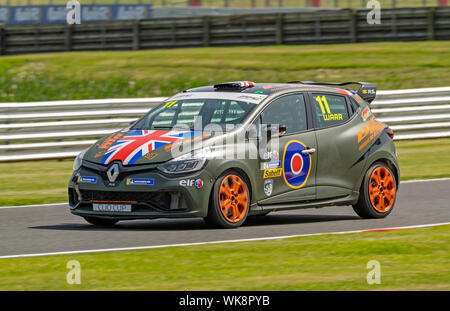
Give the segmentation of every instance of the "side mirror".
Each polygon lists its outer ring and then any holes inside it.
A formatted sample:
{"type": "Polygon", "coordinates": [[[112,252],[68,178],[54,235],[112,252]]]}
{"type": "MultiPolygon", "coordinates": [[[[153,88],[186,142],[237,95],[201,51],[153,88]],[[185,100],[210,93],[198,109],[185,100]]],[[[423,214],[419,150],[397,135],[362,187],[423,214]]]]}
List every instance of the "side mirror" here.
{"type": "Polygon", "coordinates": [[[286,133],[287,129],[286,125],[280,125],[279,130],[279,137],[284,136],[286,133]]]}
{"type": "Polygon", "coordinates": [[[267,126],[267,138],[269,139],[273,137],[281,137],[285,135],[287,130],[287,129],[286,125],[282,125],[276,126],[271,125],[267,126]]]}
{"type": "Polygon", "coordinates": [[[255,126],[250,126],[247,130],[245,134],[245,139],[257,139],[258,137],[258,135],[257,130],[255,126]]]}

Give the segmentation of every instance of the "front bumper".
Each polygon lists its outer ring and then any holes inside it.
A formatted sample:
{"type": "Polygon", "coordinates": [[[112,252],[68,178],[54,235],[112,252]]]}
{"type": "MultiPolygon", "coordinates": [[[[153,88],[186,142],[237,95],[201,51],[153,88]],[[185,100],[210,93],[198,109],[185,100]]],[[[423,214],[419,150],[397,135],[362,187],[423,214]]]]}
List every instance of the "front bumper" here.
{"type": "Polygon", "coordinates": [[[74,214],[80,216],[91,216],[121,219],[181,218],[188,217],[203,217],[207,216],[209,197],[214,181],[210,174],[204,169],[189,175],[166,175],[157,170],[155,166],[147,166],[128,168],[120,165],[120,174],[115,182],[111,183],[106,176],[107,167],[91,163],[84,162],[82,167],[74,172],[69,182],[68,189],[70,211],[74,214]],[[124,204],[131,205],[131,212],[95,211],[92,206],[96,204],[124,204]],[[129,180],[138,180],[152,181],[147,184],[134,184],[129,180]],[[194,181],[202,180],[202,186],[198,187],[194,181]]]}

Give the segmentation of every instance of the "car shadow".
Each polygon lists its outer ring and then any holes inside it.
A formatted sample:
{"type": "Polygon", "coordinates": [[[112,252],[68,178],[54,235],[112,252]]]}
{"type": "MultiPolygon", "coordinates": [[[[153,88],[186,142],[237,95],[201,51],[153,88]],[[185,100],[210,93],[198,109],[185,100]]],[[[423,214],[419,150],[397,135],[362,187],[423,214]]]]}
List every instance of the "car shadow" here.
{"type": "Polygon", "coordinates": [[[298,224],[328,222],[348,220],[354,220],[361,219],[360,217],[351,215],[315,215],[307,214],[309,215],[289,214],[272,214],[264,216],[253,216],[249,217],[243,225],[248,227],[253,226],[276,225],[298,224]]]}
{"type": "MultiPolygon", "coordinates": [[[[122,221],[113,226],[96,226],[86,223],[71,223],[52,225],[28,227],[31,229],[52,230],[75,231],[136,231],[140,230],[147,231],[175,231],[198,230],[229,230],[220,228],[213,228],[208,225],[200,218],[194,218],[190,219],[165,219],[149,220],[127,221],[122,221]]],[[[242,227],[274,226],[283,225],[314,223],[329,222],[351,220],[360,220],[361,218],[357,216],[341,215],[313,215],[283,214],[273,214],[264,216],[253,216],[249,217],[242,227]]]]}

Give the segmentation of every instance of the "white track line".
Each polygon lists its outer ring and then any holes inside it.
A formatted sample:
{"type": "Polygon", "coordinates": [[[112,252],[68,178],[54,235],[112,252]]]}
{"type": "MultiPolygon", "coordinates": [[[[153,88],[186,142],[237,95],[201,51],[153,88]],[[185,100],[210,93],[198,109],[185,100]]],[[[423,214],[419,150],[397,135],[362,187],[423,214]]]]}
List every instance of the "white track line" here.
{"type": "MultiPolygon", "coordinates": [[[[0,209],[10,209],[19,208],[38,207],[50,207],[63,205],[67,205],[69,203],[65,202],[61,202],[63,203],[44,204],[36,205],[32,205],[12,206],[7,206],[1,207],[0,205],[0,209]]],[[[404,181],[401,181],[401,184],[415,183],[424,182],[446,181],[450,181],[450,178],[438,178],[434,179],[420,179],[404,181]]]]}
{"type": "Polygon", "coordinates": [[[69,203],[65,202],[63,203],[59,203],[45,204],[31,205],[13,206],[4,206],[0,207],[0,209],[7,209],[24,208],[42,207],[54,207],[63,205],[67,205],[69,203]]]}
{"type": "Polygon", "coordinates": [[[416,179],[404,181],[401,181],[400,184],[415,183],[421,182],[425,182],[442,181],[449,181],[450,179],[450,178],[438,178],[434,179],[416,179]]]}
{"type": "Polygon", "coordinates": [[[426,224],[409,226],[384,228],[366,229],[350,231],[316,233],[306,234],[291,235],[255,238],[229,240],[213,241],[189,243],[169,244],[164,245],[142,246],[133,247],[115,248],[71,251],[53,252],[44,253],[26,254],[12,255],[0,256],[0,259],[8,259],[30,257],[36,257],[56,255],[82,254],[91,253],[110,252],[154,249],[161,248],[202,245],[213,244],[228,243],[245,242],[260,241],[282,239],[323,235],[328,234],[339,234],[360,233],[369,231],[384,230],[382,231],[392,230],[411,229],[432,227],[436,226],[449,225],[450,221],[445,223],[426,224]]]}

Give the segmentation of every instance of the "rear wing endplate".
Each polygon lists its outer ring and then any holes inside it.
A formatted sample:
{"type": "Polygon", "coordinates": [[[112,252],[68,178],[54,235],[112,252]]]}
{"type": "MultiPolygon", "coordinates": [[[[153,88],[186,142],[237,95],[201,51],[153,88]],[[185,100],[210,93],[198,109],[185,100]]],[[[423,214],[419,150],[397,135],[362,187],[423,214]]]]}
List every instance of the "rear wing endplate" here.
{"type": "Polygon", "coordinates": [[[358,95],[362,98],[369,103],[370,103],[375,99],[376,95],[376,85],[371,83],[365,82],[351,82],[337,83],[306,81],[293,81],[288,83],[297,83],[309,85],[321,85],[325,86],[344,87],[350,85],[358,85],[360,86],[357,92],[358,95]]]}

